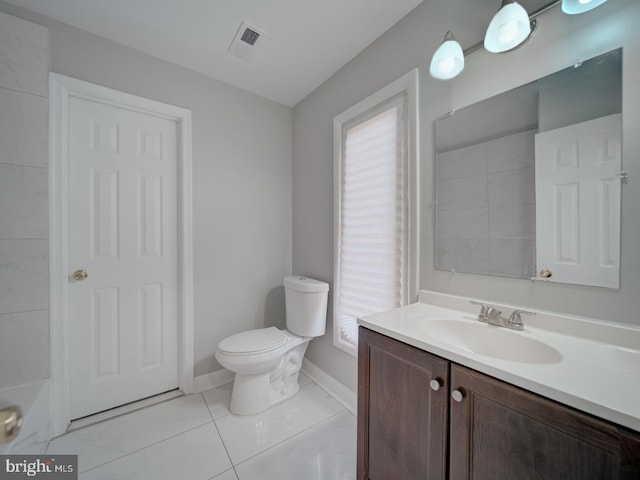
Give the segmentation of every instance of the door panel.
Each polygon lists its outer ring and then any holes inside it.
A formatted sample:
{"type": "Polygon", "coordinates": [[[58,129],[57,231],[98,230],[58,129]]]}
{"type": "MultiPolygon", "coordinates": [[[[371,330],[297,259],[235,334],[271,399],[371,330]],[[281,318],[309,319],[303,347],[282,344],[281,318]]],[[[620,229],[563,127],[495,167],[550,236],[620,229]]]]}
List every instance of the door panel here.
{"type": "Polygon", "coordinates": [[[545,132],[536,135],[536,202],[537,258],[538,270],[547,269],[553,271],[549,281],[614,288],[619,288],[620,231],[621,196],[621,114],[616,114],[545,132]]]}
{"type": "Polygon", "coordinates": [[[69,100],[69,187],[69,306],[70,404],[71,418],[77,418],[175,388],[178,384],[177,231],[177,125],[174,121],[122,108],[73,97],[69,100]],[[86,280],[74,280],[71,275],[76,269],[85,269],[89,274],[86,280]]]}

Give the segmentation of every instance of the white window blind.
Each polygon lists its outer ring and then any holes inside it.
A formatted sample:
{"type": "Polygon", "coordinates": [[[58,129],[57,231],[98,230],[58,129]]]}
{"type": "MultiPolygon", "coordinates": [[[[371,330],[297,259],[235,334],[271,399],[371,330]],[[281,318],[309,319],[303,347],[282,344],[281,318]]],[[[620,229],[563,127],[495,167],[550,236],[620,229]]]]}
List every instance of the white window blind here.
{"type": "Polygon", "coordinates": [[[406,95],[399,95],[343,125],[339,190],[338,252],[336,279],[334,290],[334,322],[339,329],[339,342],[354,349],[357,345],[357,318],[372,313],[388,310],[406,304],[408,276],[408,235],[407,186],[406,95]]]}

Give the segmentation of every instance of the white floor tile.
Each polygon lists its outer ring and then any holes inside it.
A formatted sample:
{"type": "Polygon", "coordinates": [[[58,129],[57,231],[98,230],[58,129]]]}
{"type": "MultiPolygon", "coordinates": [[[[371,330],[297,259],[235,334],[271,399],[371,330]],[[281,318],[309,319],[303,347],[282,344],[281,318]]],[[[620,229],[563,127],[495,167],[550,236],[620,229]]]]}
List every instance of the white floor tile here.
{"type": "Polygon", "coordinates": [[[356,480],[356,420],[353,415],[345,411],[334,416],[328,420],[301,433],[235,467],[239,480],[356,480]]]}
{"type": "Polygon", "coordinates": [[[66,432],[72,432],[103,421],[109,420],[116,417],[152,406],[177,398],[184,396],[182,392],[178,390],[174,390],[169,392],[164,393],[143,399],[139,401],[128,404],[77,420],[73,421],[68,428],[66,432]]]}
{"type": "Polygon", "coordinates": [[[79,471],[82,472],[163,440],[212,421],[208,410],[201,394],[194,394],[166,402],[69,433],[50,442],[47,453],[58,454],[78,454],[79,471]]]}
{"type": "MultiPolygon", "coordinates": [[[[105,480],[109,479],[136,480],[174,480],[178,479],[201,480],[208,480],[217,475],[228,470],[231,465],[215,426],[211,423],[194,429],[86,472],[79,476],[80,480],[105,480]]],[[[234,476],[228,479],[235,479],[235,473],[234,476]]]]}
{"type": "Polygon", "coordinates": [[[203,392],[203,396],[214,420],[230,414],[229,407],[233,383],[229,383],[219,387],[203,392]]]}
{"type": "Polygon", "coordinates": [[[232,469],[231,469],[209,480],[238,480],[238,478],[234,470],[232,469]]]}
{"type": "Polygon", "coordinates": [[[327,419],[344,409],[339,403],[314,383],[311,383],[301,387],[299,392],[292,398],[260,414],[253,416],[245,416],[227,415],[215,421],[234,466],[302,431],[327,419]]]}

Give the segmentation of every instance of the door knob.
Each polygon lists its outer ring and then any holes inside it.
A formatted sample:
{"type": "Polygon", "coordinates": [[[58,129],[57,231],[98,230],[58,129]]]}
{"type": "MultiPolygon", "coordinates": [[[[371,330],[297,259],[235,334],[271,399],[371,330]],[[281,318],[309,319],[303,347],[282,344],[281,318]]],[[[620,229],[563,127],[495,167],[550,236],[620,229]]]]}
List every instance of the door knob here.
{"type": "Polygon", "coordinates": [[[435,378],[437,379],[432,379],[430,382],[430,386],[433,391],[437,391],[442,387],[443,383],[441,379],[439,378],[435,378]]]}
{"type": "Polygon", "coordinates": [[[552,275],[552,271],[548,269],[544,268],[542,269],[541,269],[539,274],[541,278],[550,278],[552,275]]]}
{"type": "Polygon", "coordinates": [[[22,426],[23,420],[21,409],[18,406],[14,405],[0,410],[0,444],[9,443],[17,437],[22,426]]]}
{"type": "Polygon", "coordinates": [[[72,275],[73,278],[78,281],[82,281],[86,279],[88,277],[88,273],[86,270],[80,269],[81,270],[76,270],[72,275]]]}

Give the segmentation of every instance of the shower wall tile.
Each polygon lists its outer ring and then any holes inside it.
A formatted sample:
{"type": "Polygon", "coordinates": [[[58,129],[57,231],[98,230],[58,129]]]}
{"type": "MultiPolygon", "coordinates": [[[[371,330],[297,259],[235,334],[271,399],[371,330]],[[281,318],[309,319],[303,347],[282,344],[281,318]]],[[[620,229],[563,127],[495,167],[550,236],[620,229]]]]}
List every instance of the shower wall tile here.
{"type": "Polygon", "coordinates": [[[49,305],[48,264],[48,241],[37,239],[0,239],[0,314],[41,310],[47,309],[49,305]]]}
{"type": "Polygon", "coordinates": [[[10,164],[43,167],[48,167],[48,102],[46,98],[6,89],[0,88],[0,139],[0,164],[10,164]]]}
{"type": "Polygon", "coordinates": [[[48,30],[44,27],[0,12],[0,86],[5,88],[46,97],[48,93],[48,71],[49,67],[48,44],[48,30]]]}
{"type": "Polygon", "coordinates": [[[16,165],[6,165],[0,164],[0,223],[0,238],[47,238],[48,232],[48,170],[44,168],[27,167],[16,165]]]}
{"type": "Polygon", "coordinates": [[[48,178],[48,108],[49,34],[45,27],[0,12],[0,388],[49,378],[49,271],[48,239],[49,231],[48,178]]]}
{"type": "Polygon", "coordinates": [[[520,239],[535,240],[536,213],[536,209],[535,205],[518,205],[514,206],[492,207],[489,211],[489,237],[492,239],[520,239]]]}
{"type": "Polygon", "coordinates": [[[484,144],[480,144],[436,154],[436,180],[442,180],[482,175],[487,173],[487,165],[486,148],[484,144]]]}
{"type": "Polygon", "coordinates": [[[461,239],[457,241],[457,260],[455,270],[471,273],[483,274],[489,271],[490,263],[490,245],[489,240],[483,239],[461,239]]]}
{"type": "Polygon", "coordinates": [[[507,136],[490,141],[486,143],[487,166],[487,171],[490,173],[518,169],[535,166],[535,136],[536,130],[529,131],[507,136]]]}
{"type": "Polygon", "coordinates": [[[49,316],[47,310],[25,312],[0,315],[0,389],[8,387],[45,379],[49,378],[49,316]]]}
{"type": "Polygon", "coordinates": [[[435,256],[434,265],[436,270],[455,270],[457,261],[457,239],[437,238],[435,241],[435,256]]]}
{"type": "Polygon", "coordinates": [[[488,200],[490,206],[507,206],[535,204],[535,170],[532,166],[527,168],[496,173],[488,175],[488,200]]]}
{"type": "Polygon", "coordinates": [[[479,208],[486,207],[488,203],[487,188],[487,176],[485,175],[449,180],[442,180],[437,183],[437,197],[438,199],[437,210],[447,210],[469,208],[479,208]]]}
{"type": "Polygon", "coordinates": [[[479,239],[483,238],[486,239],[489,235],[489,212],[488,208],[479,208],[475,209],[468,209],[441,211],[437,211],[436,228],[438,238],[479,239]]]}
{"type": "Polygon", "coordinates": [[[437,154],[436,161],[436,193],[437,197],[435,267],[440,270],[455,270],[460,272],[526,278],[531,276],[535,268],[535,225],[536,221],[535,200],[535,131],[533,130],[437,154]]]}
{"type": "Polygon", "coordinates": [[[528,278],[535,275],[535,252],[536,254],[535,240],[499,239],[497,240],[491,240],[490,249],[490,255],[491,259],[490,270],[491,274],[520,278],[528,278]]]}
{"type": "Polygon", "coordinates": [[[461,272],[483,274],[488,274],[490,267],[490,244],[488,239],[436,239],[436,259],[435,263],[436,269],[443,270],[453,270],[461,272]]]}

